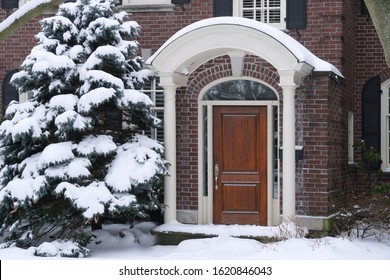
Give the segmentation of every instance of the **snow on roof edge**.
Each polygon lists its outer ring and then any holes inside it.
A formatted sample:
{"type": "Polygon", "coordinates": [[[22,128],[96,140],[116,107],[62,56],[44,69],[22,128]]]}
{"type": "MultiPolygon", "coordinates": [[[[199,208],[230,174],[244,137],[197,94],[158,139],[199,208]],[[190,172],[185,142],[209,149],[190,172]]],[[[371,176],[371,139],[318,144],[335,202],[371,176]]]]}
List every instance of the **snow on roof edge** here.
{"type": "Polygon", "coordinates": [[[4,31],[7,28],[12,24],[18,20],[23,16],[29,12],[33,10],[39,6],[46,3],[51,2],[51,0],[36,0],[34,1],[29,1],[25,3],[19,8],[11,14],[1,22],[0,23],[0,32],[4,31]]]}
{"type": "Polygon", "coordinates": [[[173,42],[182,36],[195,30],[211,26],[227,24],[225,25],[239,25],[257,30],[273,38],[286,48],[297,58],[298,62],[304,62],[312,66],[314,72],[332,72],[338,76],[344,78],[342,74],[334,65],[319,58],[300,43],[284,32],[267,24],[252,20],[240,17],[216,17],[214,18],[210,18],[198,21],[187,26],[177,32],[164,43],[151,57],[147,59],[146,64],[151,65],[153,61],[158,55],[162,51],[173,42]]]}

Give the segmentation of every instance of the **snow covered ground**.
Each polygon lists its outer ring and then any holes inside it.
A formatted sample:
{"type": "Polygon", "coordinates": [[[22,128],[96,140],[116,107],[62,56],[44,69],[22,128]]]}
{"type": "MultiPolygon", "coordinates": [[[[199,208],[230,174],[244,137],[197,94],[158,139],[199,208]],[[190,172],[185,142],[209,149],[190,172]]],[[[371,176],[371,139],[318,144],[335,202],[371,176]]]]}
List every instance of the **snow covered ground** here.
{"type": "MultiPolygon", "coordinates": [[[[315,239],[301,238],[292,238],[272,244],[263,244],[254,240],[230,237],[238,232],[242,234],[251,235],[251,233],[269,236],[281,234],[278,227],[231,226],[217,226],[209,225],[201,227],[190,227],[182,225],[183,231],[191,231],[195,228],[204,232],[218,234],[218,237],[183,241],[177,246],[168,246],[154,245],[155,237],[148,232],[155,226],[151,223],[141,223],[130,229],[123,225],[106,225],[103,230],[96,231],[96,236],[94,240],[88,247],[91,251],[87,259],[159,260],[222,260],[316,260],[390,260],[390,236],[383,236],[382,239],[373,238],[331,237],[327,237],[315,239]]],[[[41,257],[33,256],[37,248],[22,249],[14,247],[0,249],[0,260],[10,259],[15,260],[47,259],[41,257]]],[[[55,255],[56,246],[52,244],[45,249],[50,251],[55,255]]],[[[177,224],[170,228],[180,229],[181,225],[177,224]]],[[[57,259],[62,257],[56,256],[49,259],[57,259]]]]}
{"type": "MultiPolygon", "coordinates": [[[[390,235],[383,235],[382,239],[372,238],[328,237],[313,239],[295,237],[272,244],[263,244],[254,240],[235,238],[229,235],[242,234],[263,234],[267,236],[286,235],[285,228],[281,231],[276,227],[232,226],[221,226],[209,225],[197,227],[174,223],[165,228],[193,232],[200,231],[218,235],[218,237],[182,241],[178,246],[167,246],[155,245],[155,237],[148,232],[156,225],[152,223],[141,223],[132,228],[116,224],[105,226],[103,230],[96,231],[96,236],[90,246],[90,256],[82,259],[71,259],[58,256],[44,258],[33,255],[38,249],[54,255],[66,245],[53,242],[37,248],[22,249],[14,247],[0,249],[1,268],[1,279],[32,279],[57,280],[80,279],[114,280],[127,278],[152,280],[171,279],[194,279],[198,280],[229,279],[256,279],[260,278],[281,280],[289,279],[310,280],[346,279],[363,280],[373,278],[381,280],[388,279],[388,268],[390,264],[390,235]],[[198,274],[184,275],[185,271],[198,274]],[[249,271],[261,273],[252,276],[249,271]],[[249,272],[244,274],[237,269],[249,272]]],[[[288,230],[293,236],[296,232],[288,230]]]]}

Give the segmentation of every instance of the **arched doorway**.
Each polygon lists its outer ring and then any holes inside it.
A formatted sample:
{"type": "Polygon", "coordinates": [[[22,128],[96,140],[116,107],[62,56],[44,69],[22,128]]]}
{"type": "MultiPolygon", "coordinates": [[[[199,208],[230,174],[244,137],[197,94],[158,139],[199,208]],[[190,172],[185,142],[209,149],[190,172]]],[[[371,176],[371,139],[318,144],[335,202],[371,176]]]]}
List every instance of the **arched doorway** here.
{"type": "MultiPolygon", "coordinates": [[[[165,222],[176,220],[177,206],[177,197],[176,112],[176,88],[187,86],[189,75],[209,60],[222,56],[229,56],[232,70],[231,78],[242,79],[242,68],[243,60],[246,55],[252,55],[263,59],[273,67],[278,75],[278,85],[282,90],[282,97],[283,110],[281,114],[283,121],[282,137],[283,147],[283,200],[282,211],[284,219],[288,219],[294,215],[296,210],[295,199],[295,180],[296,176],[295,163],[295,148],[296,144],[295,127],[295,116],[296,112],[295,101],[296,88],[300,86],[304,78],[314,71],[331,72],[338,76],[343,76],[334,66],[318,58],[293,38],[281,31],[256,21],[242,18],[230,17],[220,17],[207,19],[194,23],[177,32],[166,42],[146,61],[146,65],[153,69],[160,79],[160,84],[164,89],[164,128],[165,156],[170,165],[169,170],[170,176],[165,177],[164,202],[167,206],[165,210],[165,222]]],[[[198,215],[198,222],[203,221],[198,215]]]]}

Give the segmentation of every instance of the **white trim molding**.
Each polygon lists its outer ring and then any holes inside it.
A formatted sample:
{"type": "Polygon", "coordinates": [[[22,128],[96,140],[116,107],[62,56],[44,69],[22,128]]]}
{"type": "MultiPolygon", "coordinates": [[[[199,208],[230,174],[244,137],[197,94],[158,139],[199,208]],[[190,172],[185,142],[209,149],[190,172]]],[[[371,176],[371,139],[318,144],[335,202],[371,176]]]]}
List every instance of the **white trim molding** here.
{"type": "Polygon", "coordinates": [[[390,172],[390,115],[390,79],[387,79],[381,86],[382,93],[381,98],[381,147],[382,169],[385,172],[390,172]]]}

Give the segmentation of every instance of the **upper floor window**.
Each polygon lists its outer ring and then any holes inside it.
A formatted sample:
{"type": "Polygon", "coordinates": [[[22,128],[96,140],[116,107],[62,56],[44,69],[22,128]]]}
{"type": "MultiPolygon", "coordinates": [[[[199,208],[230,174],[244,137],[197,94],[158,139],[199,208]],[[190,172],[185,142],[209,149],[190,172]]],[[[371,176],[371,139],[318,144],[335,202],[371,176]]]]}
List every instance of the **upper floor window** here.
{"type": "Polygon", "coordinates": [[[285,22],[286,14],[286,0],[240,0],[236,1],[233,1],[233,16],[238,16],[255,20],[261,22],[266,23],[272,26],[279,28],[285,28],[286,26],[285,22]]]}
{"type": "MultiPolygon", "coordinates": [[[[118,0],[120,5],[129,7],[134,6],[132,7],[137,7],[137,10],[145,11],[157,9],[160,11],[170,11],[174,8],[173,1],[171,0],[118,0]]],[[[2,0],[2,4],[5,1],[7,6],[13,5],[17,5],[19,7],[20,7],[30,0],[2,0]],[[15,1],[19,2],[18,3],[18,5],[16,4],[11,4],[15,1]]],[[[64,2],[74,2],[77,0],[64,0],[64,2]]]]}
{"type": "Polygon", "coordinates": [[[171,0],[122,0],[123,5],[142,5],[159,4],[171,4],[171,0]]]}
{"type": "Polygon", "coordinates": [[[2,0],[1,3],[1,8],[6,9],[10,9],[19,8],[19,0],[2,0]]]}

